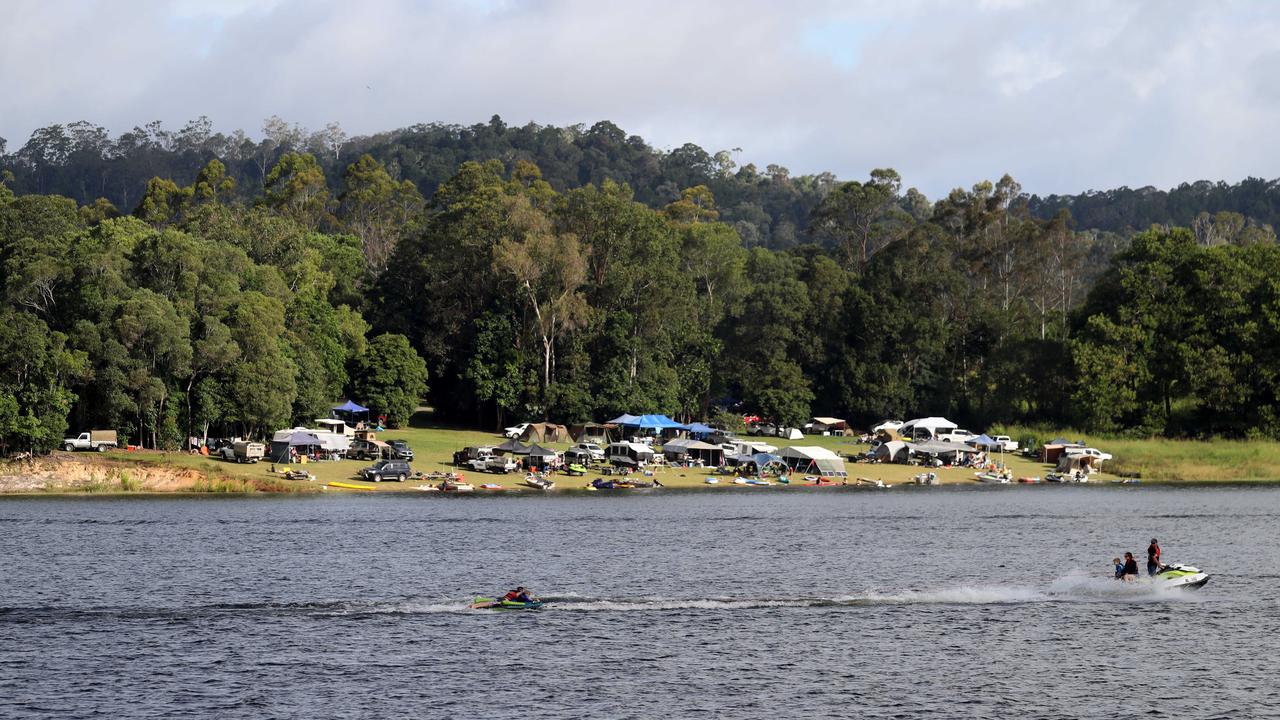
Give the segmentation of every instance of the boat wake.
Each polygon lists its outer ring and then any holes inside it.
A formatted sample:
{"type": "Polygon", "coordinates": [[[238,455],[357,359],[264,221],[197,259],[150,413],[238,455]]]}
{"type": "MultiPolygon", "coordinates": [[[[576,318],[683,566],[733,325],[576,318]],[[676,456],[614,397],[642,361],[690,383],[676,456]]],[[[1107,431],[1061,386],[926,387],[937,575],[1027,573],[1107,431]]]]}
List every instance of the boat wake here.
{"type": "MultiPolygon", "coordinates": [[[[852,608],[931,605],[978,606],[1047,603],[1125,603],[1202,602],[1210,598],[1204,593],[1160,586],[1149,582],[1123,583],[1081,573],[1052,578],[1039,585],[960,585],[940,588],[856,592],[819,596],[737,598],[725,597],[650,597],[628,598],[591,597],[577,594],[543,595],[546,604],[538,612],[615,612],[736,611],[757,609],[852,608]]],[[[328,600],[308,602],[265,602],[221,603],[190,608],[36,607],[0,607],[0,623],[63,620],[186,618],[239,614],[269,616],[372,616],[478,612],[469,608],[473,598],[438,597],[373,600],[328,600]]]]}

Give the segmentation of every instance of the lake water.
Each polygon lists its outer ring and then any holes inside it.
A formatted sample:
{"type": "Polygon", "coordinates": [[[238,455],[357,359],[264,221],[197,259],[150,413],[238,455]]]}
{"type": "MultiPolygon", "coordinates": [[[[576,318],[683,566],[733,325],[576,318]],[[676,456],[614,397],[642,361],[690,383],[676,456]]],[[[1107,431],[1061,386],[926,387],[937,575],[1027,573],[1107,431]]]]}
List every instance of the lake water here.
{"type": "Polygon", "coordinates": [[[1256,717],[1280,712],[1280,521],[1280,489],[1097,487],[908,488],[885,491],[746,491],[528,497],[335,496],[296,498],[53,498],[0,500],[0,717],[432,718],[949,717],[999,718],[1256,717]],[[1110,581],[1110,559],[1128,549],[1141,558],[1151,536],[1160,537],[1166,560],[1195,564],[1214,575],[1200,592],[1158,592],[1110,581]],[[466,610],[471,595],[500,592],[519,582],[554,601],[541,611],[499,613],[466,610]]]}

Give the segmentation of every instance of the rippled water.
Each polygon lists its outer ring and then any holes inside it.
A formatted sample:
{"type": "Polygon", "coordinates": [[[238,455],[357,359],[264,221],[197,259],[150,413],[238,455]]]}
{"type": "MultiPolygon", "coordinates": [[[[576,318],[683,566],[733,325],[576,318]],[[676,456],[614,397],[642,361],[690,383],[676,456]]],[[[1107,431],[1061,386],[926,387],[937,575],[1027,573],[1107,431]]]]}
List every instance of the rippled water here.
{"type": "Polygon", "coordinates": [[[715,492],[559,497],[422,497],[6,499],[1,501],[0,717],[499,717],[515,714],[550,718],[775,717],[1250,717],[1279,712],[1280,626],[1280,490],[1260,488],[1003,488],[715,492]],[[1128,549],[1140,557],[1150,536],[1160,537],[1167,560],[1196,564],[1215,576],[1200,592],[1159,592],[1109,581],[1110,559],[1128,549]],[[542,611],[503,613],[466,610],[470,596],[498,592],[518,582],[553,600],[542,611]]]}

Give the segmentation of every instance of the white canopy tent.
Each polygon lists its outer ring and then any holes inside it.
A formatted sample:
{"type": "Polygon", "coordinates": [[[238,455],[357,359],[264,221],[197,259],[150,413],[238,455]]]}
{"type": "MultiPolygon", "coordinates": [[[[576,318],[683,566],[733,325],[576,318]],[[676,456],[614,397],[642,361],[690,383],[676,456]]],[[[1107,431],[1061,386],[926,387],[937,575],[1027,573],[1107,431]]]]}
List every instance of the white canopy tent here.
{"type": "Polygon", "coordinates": [[[724,457],[723,448],[717,445],[691,439],[674,439],[666,442],[662,447],[663,454],[670,460],[678,461],[688,457],[700,460],[707,465],[719,466],[723,461],[724,457]]]}
{"type": "Polygon", "coordinates": [[[816,473],[825,476],[848,477],[844,462],[837,454],[830,450],[815,446],[791,446],[782,449],[777,454],[786,462],[789,467],[798,472],[816,473]]]}
{"type": "Polygon", "coordinates": [[[959,426],[943,417],[926,417],[912,420],[902,425],[898,430],[899,435],[904,439],[921,440],[934,440],[938,435],[956,430],[959,426]]]}

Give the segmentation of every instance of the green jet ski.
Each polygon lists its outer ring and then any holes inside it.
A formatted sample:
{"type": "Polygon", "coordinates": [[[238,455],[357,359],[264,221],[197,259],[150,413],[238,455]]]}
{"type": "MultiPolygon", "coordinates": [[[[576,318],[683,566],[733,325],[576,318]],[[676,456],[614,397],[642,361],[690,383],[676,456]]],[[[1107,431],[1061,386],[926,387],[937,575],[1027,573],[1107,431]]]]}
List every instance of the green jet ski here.
{"type": "Polygon", "coordinates": [[[1199,569],[1188,565],[1180,564],[1170,564],[1162,567],[1151,579],[1158,587],[1198,589],[1207,583],[1210,576],[1199,569]]]}
{"type": "Polygon", "coordinates": [[[537,600],[529,602],[518,602],[489,597],[476,597],[473,602],[469,607],[473,609],[510,610],[529,610],[543,608],[544,602],[537,600]]]}

